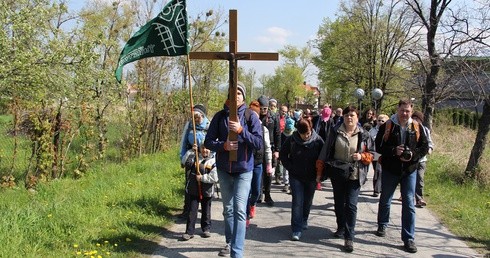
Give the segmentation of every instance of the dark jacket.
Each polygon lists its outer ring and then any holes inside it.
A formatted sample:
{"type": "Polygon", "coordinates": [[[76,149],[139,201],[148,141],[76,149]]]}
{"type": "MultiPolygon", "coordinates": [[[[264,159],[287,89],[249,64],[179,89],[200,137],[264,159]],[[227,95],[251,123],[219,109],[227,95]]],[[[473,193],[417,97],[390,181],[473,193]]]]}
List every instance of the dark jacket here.
{"type": "Polygon", "coordinates": [[[238,117],[243,130],[238,136],[238,140],[237,161],[229,162],[229,151],[224,150],[224,145],[228,137],[228,126],[229,108],[225,103],[224,109],[216,113],[210,123],[204,143],[205,146],[212,151],[216,152],[216,165],[219,170],[231,173],[240,173],[252,171],[254,166],[253,149],[261,149],[263,144],[263,134],[261,125],[258,117],[251,114],[249,123],[246,122],[245,113],[246,105],[241,105],[237,110],[238,117]]]}
{"type": "Polygon", "coordinates": [[[279,152],[281,148],[281,134],[279,120],[279,116],[276,114],[271,113],[270,109],[267,114],[268,115],[262,116],[260,118],[262,122],[262,123],[269,131],[270,142],[272,147],[272,152],[279,152]]]}
{"type": "Polygon", "coordinates": [[[288,170],[290,176],[302,182],[310,182],[316,180],[316,171],[315,167],[316,161],[324,143],[320,136],[314,131],[312,131],[312,136],[306,141],[304,141],[296,130],[290,137],[287,137],[281,148],[279,158],[284,168],[288,170]]]}
{"type": "Polygon", "coordinates": [[[391,117],[390,121],[380,126],[379,130],[376,137],[376,151],[381,154],[381,163],[383,171],[388,171],[391,173],[399,175],[405,174],[409,174],[415,171],[420,158],[424,157],[428,151],[428,141],[424,131],[420,125],[419,128],[419,138],[417,141],[417,135],[414,129],[413,120],[410,118],[408,122],[408,126],[409,130],[406,131],[405,142],[402,142],[401,127],[398,122],[397,116],[396,114],[391,117]],[[399,156],[396,155],[396,147],[400,145],[407,145],[411,151],[413,155],[410,161],[406,162],[401,161],[399,156]],[[384,137],[386,127],[388,123],[391,123],[391,131],[387,140],[384,142],[383,135],[384,137]]]}

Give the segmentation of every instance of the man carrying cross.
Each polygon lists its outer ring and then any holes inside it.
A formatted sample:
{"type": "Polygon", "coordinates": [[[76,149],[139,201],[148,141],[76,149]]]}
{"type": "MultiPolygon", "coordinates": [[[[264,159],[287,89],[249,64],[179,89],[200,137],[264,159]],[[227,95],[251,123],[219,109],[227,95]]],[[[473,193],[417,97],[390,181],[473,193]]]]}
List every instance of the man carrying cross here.
{"type": "Polygon", "coordinates": [[[204,143],[206,147],[212,151],[216,152],[216,164],[222,197],[223,205],[223,211],[225,226],[225,235],[226,245],[224,249],[220,251],[220,256],[242,257],[243,256],[246,228],[246,208],[252,180],[254,163],[253,156],[253,149],[262,149],[263,136],[261,124],[258,116],[251,114],[249,109],[246,113],[247,106],[244,101],[246,92],[244,84],[238,81],[236,98],[237,110],[236,120],[231,118],[230,107],[230,101],[227,100],[223,109],[215,114],[210,124],[204,143]],[[232,151],[236,151],[236,161],[230,161],[229,156],[232,151]],[[237,140],[230,140],[229,135],[229,131],[237,134],[237,140]]]}

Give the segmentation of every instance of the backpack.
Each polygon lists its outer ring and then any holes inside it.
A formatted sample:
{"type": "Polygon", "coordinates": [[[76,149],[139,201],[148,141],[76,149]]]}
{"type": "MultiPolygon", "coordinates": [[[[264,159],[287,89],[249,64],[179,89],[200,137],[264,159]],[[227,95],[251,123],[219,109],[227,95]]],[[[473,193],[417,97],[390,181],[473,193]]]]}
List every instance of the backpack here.
{"type": "MultiPolygon", "coordinates": [[[[393,130],[393,123],[391,119],[390,119],[386,121],[385,125],[385,130],[383,136],[383,141],[386,142],[389,138],[389,137],[393,130]]],[[[413,130],[415,131],[416,135],[416,140],[418,141],[420,137],[420,125],[417,121],[413,120],[412,123],[413,130]]],[[[378,163],[381,164],[382,164],[382,157],[381,155],[378,159],[378,163]]]]}
{"type": "MultiPolygon", "coordinates": [[[[385,131],[383,135],[383,140],[385,143],[388,139],[393,130],[392,120],[390,119],[386,121],[385,131]]],[[[418,141],[420,137],[420,125],[417,121],[413,120],[412,123],[413,130],[415,131],[416,135],[416,140],[418,141]]]]}

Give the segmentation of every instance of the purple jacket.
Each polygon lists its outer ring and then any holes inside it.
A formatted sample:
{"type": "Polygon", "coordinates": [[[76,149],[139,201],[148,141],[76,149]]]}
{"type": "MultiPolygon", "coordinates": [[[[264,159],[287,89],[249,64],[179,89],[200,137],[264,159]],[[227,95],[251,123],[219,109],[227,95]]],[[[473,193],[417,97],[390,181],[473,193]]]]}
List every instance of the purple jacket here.
{"type": "Polygon", "coordinates": [[[238,140],[237,161],[233,162],[229,161],[229,152],[223,148],[228,136],[228,126],[229,108],[225,103],[224,109],[216,113],[210,123],[205,139],[204,144],[207,148],[216,153],[216,165],[219,171],[224,171],[230,173],[238,173],[251,172],[254,166],[253,151],[255,149],[261,149],[263,142],[263,133],[259,117],[252,113],[250,117],[250,121],[247,122],[245,116],[246,105],[244,104],[239,107],[237,111],[240,123],[243,128],[242,132],[238,136],[238,140]]]}

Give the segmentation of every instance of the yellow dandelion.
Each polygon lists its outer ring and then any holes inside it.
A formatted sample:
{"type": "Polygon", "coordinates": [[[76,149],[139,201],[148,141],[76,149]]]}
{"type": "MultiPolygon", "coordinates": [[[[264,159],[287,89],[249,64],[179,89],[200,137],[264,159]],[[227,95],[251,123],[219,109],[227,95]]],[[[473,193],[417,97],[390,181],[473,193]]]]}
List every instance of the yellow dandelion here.
{"type": "Polygon", "coordinates": [[[48,214],[47,216],[48,218],[52,217],[52,214],[48,214]]]}
{"type": "Polygon", "coordinates": [[[102,258],[102,256],[100,255],[98,255],[97,258],[102,258]]]}
{"type": "Polygon", "coordinates": [[[77,244],[73,244],[74,249],[75,248],[78,248],[80,246],[77,244]]]}
{"type": "Polygon", "coordinates": [[[110,241],[106,240],[105,239],[104,244],[109,244],[109,242],[110,241]]]}
{"type": "Polygon", "coordinates": [[[116,247],[119,245],[116,243],[113,245],[116,247]]]}
{"type": "Polygon", "coordinates": [[[96,246],[99,247],[102,245],[100,243],[96,243],[96,246]]]}
{"type": "Polygon", "coordinates": [[[83,253],[79,251],[76,252],[77,255],[81,255],[83,253]]]}
{"type": "Polygon", "coordinates": [[[126,238],[126,242],[131,242],[132,240],[130,238],[126,238]]]}
{"type": "Polygon", "coordinates": [[[110,255],[111,253],[110,252],[106,252],[106,255],[110,255]]]}

